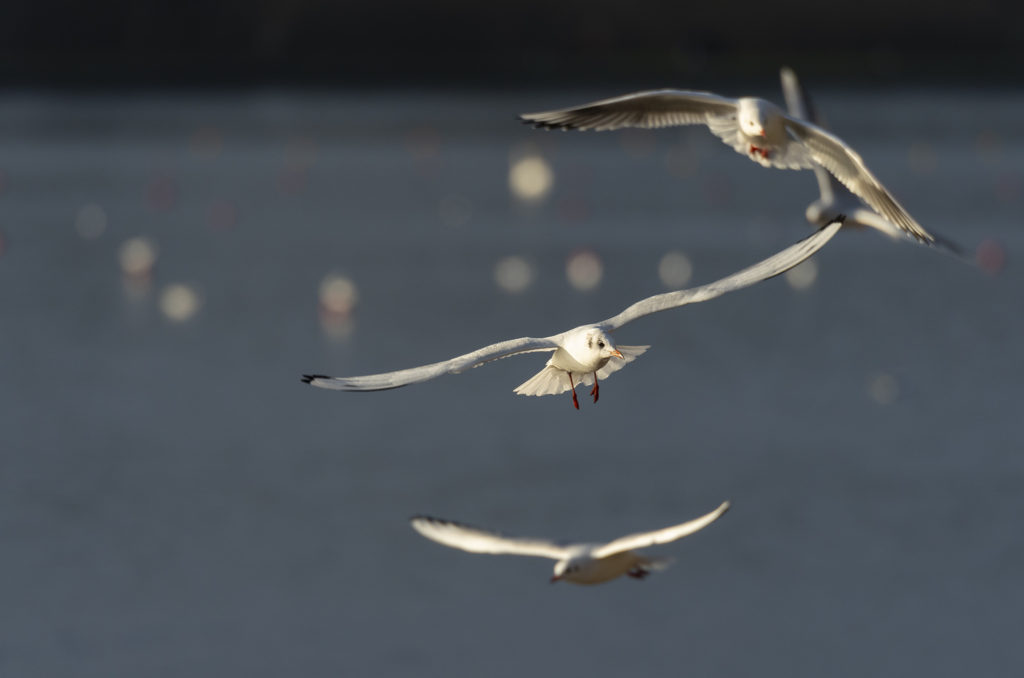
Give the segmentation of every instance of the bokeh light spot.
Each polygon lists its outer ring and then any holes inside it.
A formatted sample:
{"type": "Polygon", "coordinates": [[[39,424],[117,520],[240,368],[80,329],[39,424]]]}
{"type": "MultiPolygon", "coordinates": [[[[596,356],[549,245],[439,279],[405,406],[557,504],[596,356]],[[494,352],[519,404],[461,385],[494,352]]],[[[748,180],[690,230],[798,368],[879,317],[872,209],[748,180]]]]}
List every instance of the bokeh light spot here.
{"type": "Polygon", "coordinates": [[[978,246],[975,253],[975,260],[977,264],[982,270],[991,275],[995,275],[1001,272],[1005,265],[1006,261],[1006,252],[1004,246],[1000,243],[992,239],[985,239],[978,246]]]}
{"type": "Polygon", "coordinates": [[[869,376],[866,385],[866,389],[870,398],[880,405],[888,405],[895,401],[899,394],[899,385],[896,379],[890,374],[883,372],[878,372],[869,376]]]}
{"type": "Polygon", "coordinates": [[[319,288],[319,302],[322,310],[327,313],[348,315],[353,311],[358,301],[358,291],[354,282],[348,277],[333,273],[324,277],[319,288]]]}
{"type": "Polygon", "coordinates": [[[156,262],[158,254],[158,248],[153,240],[143,237],[134,237],[123,242],[119,249],[119,260],[122,271],[126,276],[133,278],[149,278],[156,262]]]}
{"type": "Polygon", "coordinates": [[[154,211],[167,211],[174,207],[178,199],[178,185],[172,177],[165,175],[161,175],[152,180],[147,187],[147,203],[154,211]]]}
{"type": "Polygon", "coordinates": [[[818,276],[818,266],[816,261],[809,259],[790,269],[784,274],[784,278],[791,288],[795,290],[806,290],[813,286],[818,276]]]}
{"type": "Polygon", "coordinates": [[[178,283],[167,286],[160,295],[159,305],[164,316],[173,322],[184,322],[192,318],[198,311],[201,305],[199,294],[192,286],[178,283]]]}
{"type": "Polygon", "coordinates": [[[662,283],[667,289],[680,289],[691,279],[693,270],[690,260],[684,253],[677,251],[670,251],[661,258],[658,267],[658,274],[662,283]]]}
{"type": "Polygon", "coordinates": [[[603,265],[598,255],[590,250],[580,250],[570,255],[566,267],[566,274],[568,281],[573,288],[580,291],[589,291],[594,289],[599,285],[603,275],[603,265]]]}
{"type": "Polygon", "coordinates": [[[191,150],[195,155],[208,158],[215,158],[221,153],[223,146],[223,137],[219,130],[213,127],[201,127],[195,131],[190,140],[190,146],[191,150]]]}
{"type": "Polygon", "coordinates": [[[225,230],[233,228],[237,224],[238,212],[234,203],[228,200],[222,199],[214,202],[211,206],[208,212],[208,221],[211,228],[219,230],[225,230]]]}
{"type": "Polygon", "coordinates": [[[97,204],[91,203],[83,206],[78,210],[75,221],[75,226],[76,230],[81,237],[88,239],[94,239],[99,237],[105,232],[108,222],[106,211],[97,204]]]}
{"type": "Polygon", "coordinates": [[[523,293],[531,284],[534,276],[532,266],[522,257],[512,255],[502,258],[496,264],[494,268],[494,279],[499,288],[506,292],[513,294],[523,293]]]}
{"type": "Polygon", "coordinates": [[[550,166],[539,153],[533,152],[516,159],[511,163],[508,176],[510,190],[517,199],[528,203],[540,201],[550,192],[554,181],[554,175],[550,166]]]}

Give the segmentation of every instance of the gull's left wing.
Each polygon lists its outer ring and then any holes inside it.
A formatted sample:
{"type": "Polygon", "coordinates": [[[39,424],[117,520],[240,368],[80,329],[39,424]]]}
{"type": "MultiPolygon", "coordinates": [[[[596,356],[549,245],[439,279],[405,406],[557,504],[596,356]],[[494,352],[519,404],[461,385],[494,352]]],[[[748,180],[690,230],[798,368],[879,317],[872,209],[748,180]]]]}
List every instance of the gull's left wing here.
{"type": "Polygon", "coordinates": [[[716,520],[729,509],[730,503],[726,501],[713,511],[703,516],[687,522],[658,530],[624,536],[596,549],[591,553],[594,558],[603,558],[618,553],[671,542],[693,533],[705,527],[716,520]]]}
{"type": "Polygon", "coordinates": [[[616,315],[596,325],[607,331],[613,331],[634,320],[653,313],[712,299],[728,292],[744,288],[781,274],[810,257],[825,245],[839,230],[845,218],[841,214],[810,236],[766,259],[741,271],[711,283],[698,287],[655,295],[635,303],[616,315]]]}

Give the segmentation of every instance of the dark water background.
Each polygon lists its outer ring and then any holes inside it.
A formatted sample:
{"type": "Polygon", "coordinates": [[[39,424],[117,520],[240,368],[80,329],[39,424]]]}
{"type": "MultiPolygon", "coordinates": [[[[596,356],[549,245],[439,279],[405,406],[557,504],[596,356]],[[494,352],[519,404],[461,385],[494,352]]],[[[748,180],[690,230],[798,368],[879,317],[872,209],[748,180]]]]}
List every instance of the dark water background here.
{"type": "Polygon", "coordinates": [[[307,94],[272,90],[224,96],[7,94],[0,102],[0,447],[0,673],[6,676],[338,676],[694,675],[707,676],[1011,675],[1024,665],[1024,476],[1021,225],[1024,202],[1024,98],[1018,92],[822,90],[817,97],[833,129],[850,142],[922,224],[972,248],[990,238],[1006,251],[1008,266],[996,278],[947,256],[872,233],[841,233],[818,255],[815,285],[797,291],[780,278],[711,302],[643,319],[618,332],[620,343],[653,345],[647,354],[603,384],[601,403],[573,411],[568,397],[523,398],[511,391],[544,364],[530,355],[398,391],[360,395],[320,391],[300,384],[300,373],[361,374],[433,362],[507,337],[545,335],[608,316],[637,299],[663,290],[657,263],[670,249],[687,253],[697,285],[746,266],[807,234],[802,209],[816,194],[812,174],[762,170],[701,129],[615,134],[547,134],[517,125],[514,113],[573,104],[620,92],[307,94]],[[408,527],[406,518],[419,511],[519,534],[598,540],[690,519],[729,498],[734,510],[701,534],[656,551],[677,558],[673,568],[642,583],[624,579],[596,588],[547,585],[550,561],[465,555],[423,540],[408,527]],[[529,205],[509,193],[509,164],[526,152],[544,156],[555,178],[547,198],[529,205]],[[333,270],[355,283],[360,298],[344,332],[330,331],[318,306],[318,287],[333,270]],[[157,245],[159,257],[149,279],[129,281],[118,266],[119,247],[141,235],[157,245]],[[605,264],[599,287],[583,293],[566,282],[566,260],[585,247],[605,264]],[[536,275],[524,293],[506,294],[495,284],[494,265],[509,254],[524,258],[536,275]],[[160,309],[165,292],[180,283],[201,302],[193,316],[176,323],[160,309]]]}

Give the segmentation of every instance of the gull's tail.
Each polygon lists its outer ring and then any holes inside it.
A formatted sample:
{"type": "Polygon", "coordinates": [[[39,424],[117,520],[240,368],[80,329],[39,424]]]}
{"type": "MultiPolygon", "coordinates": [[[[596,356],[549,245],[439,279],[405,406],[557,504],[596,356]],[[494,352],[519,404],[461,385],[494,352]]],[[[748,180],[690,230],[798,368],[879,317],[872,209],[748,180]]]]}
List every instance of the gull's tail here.
{"type": "MultiPolygon", "coordinates": [[[[514,392],[523,395],[531,396],[554,395],[570,390],[569,374],[564,370],[548,365],[538,373],[522,384],[515,388],[514,392]]],[[[578,383],[578,379],[574,379],[573,383],[578,383]]]]}
{"type": "Polygon", "coordinates": [[[638,557],[632,569],[628,571],[628,576],[638,579],[643,579],[653,572],[661,571],[672,565],[673,559],[669,557],[660,557],[654,558],[638,557]]]}

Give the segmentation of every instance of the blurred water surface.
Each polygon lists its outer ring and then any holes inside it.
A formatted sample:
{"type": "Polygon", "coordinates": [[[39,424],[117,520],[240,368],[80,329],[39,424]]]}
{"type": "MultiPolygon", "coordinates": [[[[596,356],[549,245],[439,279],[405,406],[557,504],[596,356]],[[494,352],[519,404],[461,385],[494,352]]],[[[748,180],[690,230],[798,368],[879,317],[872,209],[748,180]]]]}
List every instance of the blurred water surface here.
{"type": "Polygon", "coordinates": [[[813,174],[765,170],[735,154],[702,128],[598,134],[543,133],[516,124],[514,113],[574,104],[619,92],[404,93],[73,96],[9,93],[0,100],[0,404],[3,417],[0,487],[0,673],[12,676],[245,675],[503,676],[656,673],[727,676],[1008,675],[1024,664],[1024,492],[1021,231],[1024,196],[1024,96],[1007,92],[823,90],[817,98],[829,121],[923,225],[1008,263],[996,278],[947,256],[871,233],[841,233],[819,254],[802,290],[780,278],[711,302],[643,319],[619,331],[616,340],[653,349],[603,384],[600,403],[573,410],[568,396],[524,399],[511,390],[543,366],[543,356],[514,357],[456,377],[384,393],[346,394],[306,388],[300,373],[363,374],[437,361],[507,337],[545,335],[609,316],[636,299],[664,290],[658,267],[683,255],[697,285],[746,266],[807,234],[803,208],[816,195],[813,174]],[[405,520],[419,511],[519,534],[598,540],[695,518],[727,498],[734,510],[705,532],[657,551],[677,558],[675,567],[644,582],[625,580],[594,588],[548,585],[549,561],[465,555],[420,539],[405,520]]]}

